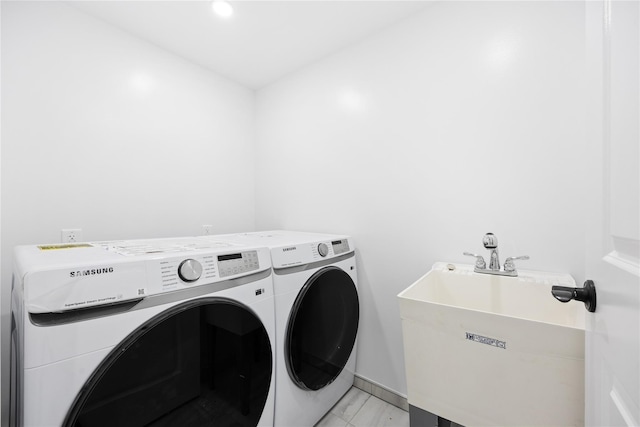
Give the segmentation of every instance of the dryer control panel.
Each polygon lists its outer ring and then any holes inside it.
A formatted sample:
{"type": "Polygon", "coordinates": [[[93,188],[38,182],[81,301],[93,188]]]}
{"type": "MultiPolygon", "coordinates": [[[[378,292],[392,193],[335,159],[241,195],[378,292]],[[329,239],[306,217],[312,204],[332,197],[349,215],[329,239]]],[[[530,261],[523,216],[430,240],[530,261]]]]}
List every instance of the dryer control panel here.
{"type": "Polygon", "coordinates": [[[289,245],[275,248],[272,249],[272,260],[274,268],[283,268],[306,264],[333,258],[353,251],[353,247],[350,243],[350,239],[346,237],[337,239],[289,245]]]}

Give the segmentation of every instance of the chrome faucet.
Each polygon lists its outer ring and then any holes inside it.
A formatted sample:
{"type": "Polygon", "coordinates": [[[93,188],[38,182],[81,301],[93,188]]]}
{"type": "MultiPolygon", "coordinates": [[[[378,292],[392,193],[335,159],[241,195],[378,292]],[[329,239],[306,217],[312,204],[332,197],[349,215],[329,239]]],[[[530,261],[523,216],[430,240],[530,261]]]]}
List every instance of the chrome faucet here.
{"type": "Polygon", "coordinates": [[[495,271],[500,270],[500,265],[498,253],[498,241],[493,233],[486,233],[482,240],[484,247],[490,251],[490,256],[489,269],[495,271]]]}
{"type": "Polygon", "coordinates": [[[501,275],[514,277],[517,276],[517,271],[515,267],[514,260],[528,260],[529,256],[510,257],[506,258],[504,265],[504,270],[501,270],[498,252],[498,241],[496,237],[493,233],[486,233],[482,240],[484,247],[490,251],[489,258],[489,268],[486,267],[486,262],[482,256],[474,253],[464,252],[463,254],[467,256],[472,256],[476,258],[474,271],[478,273],[501,275]]]}

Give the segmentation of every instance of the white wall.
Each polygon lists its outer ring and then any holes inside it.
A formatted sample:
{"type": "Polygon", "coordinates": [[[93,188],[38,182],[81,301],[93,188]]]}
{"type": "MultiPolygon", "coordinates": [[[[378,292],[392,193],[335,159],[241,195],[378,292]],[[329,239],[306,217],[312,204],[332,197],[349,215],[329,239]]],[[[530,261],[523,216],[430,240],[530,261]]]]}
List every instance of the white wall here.
{"type": "Polygon", "coordinates": [[[486,252],[481,243],[484,232],[494,232],[500,240],[501,257],[529,254],[532,260],[516,264],[523,268],[571,273],[580,282],[584,273],[584,188],[585,158],[594,155],[584,149],[584,101],[583,97],[584,5],[578,2],[439,2],[404,22],[257,92],[257,159],[256,216],[258,229],[281,228],[353,234],[357,245],[362,308],[357,371],[362,376],[398,392],[406,394],[400,318],[395,296],[428,270],[435,261],[473,262],[462,255],[462,251],[486,252]]]}
{"type": "Polygon", "coordinates": [[[254,229],[254,96],[253,92],[92,18],[60,2],[2,2],[2,290],[1,294],[3,419],[6,413],[8,354],[7,341],[12,247],[19,244],[59,242],[61,228],[82,228],[86,240],[157,237],[200,234],[202,224],[212,224],[216,233],[254,229]]]}

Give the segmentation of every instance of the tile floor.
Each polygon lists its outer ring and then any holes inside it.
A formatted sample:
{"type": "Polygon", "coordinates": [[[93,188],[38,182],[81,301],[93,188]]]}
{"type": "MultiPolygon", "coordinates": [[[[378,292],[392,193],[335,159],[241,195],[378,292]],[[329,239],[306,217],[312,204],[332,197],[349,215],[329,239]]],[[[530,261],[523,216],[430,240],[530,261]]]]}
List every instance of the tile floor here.
{"type": "Polygon", "coordinates": [[[353,386],[345,395],[315,427],[409,427],[409,413],[353,386]]]}

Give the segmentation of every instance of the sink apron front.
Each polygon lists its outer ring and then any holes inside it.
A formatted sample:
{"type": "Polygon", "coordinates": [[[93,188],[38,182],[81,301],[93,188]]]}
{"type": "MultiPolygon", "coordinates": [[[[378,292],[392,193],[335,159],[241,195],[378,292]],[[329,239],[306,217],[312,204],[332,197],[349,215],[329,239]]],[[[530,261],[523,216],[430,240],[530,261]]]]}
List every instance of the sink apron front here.
{"type": "Polygon", "coordinates": [[[460,424],[470,426],[515,426],[519,425],[584,426],[584,325],[577,316],[585,317],[578,311],[558,303],[550,294],[551,284],[571,285],[572,279],[566,276],[552,280],[524,274],[519,278],[477,277],[470,266],[457,266],[456,271],[450,272],[439,263],[429,273],[399,295],[402,321],[409,404],[460,424]],[[532,310],[514,306],[515,292],[541,306],[532,310]]]}

